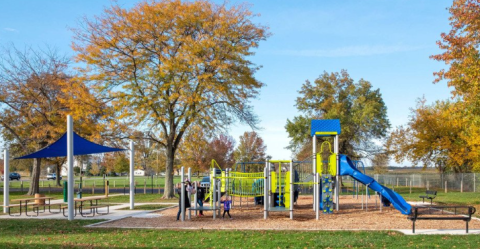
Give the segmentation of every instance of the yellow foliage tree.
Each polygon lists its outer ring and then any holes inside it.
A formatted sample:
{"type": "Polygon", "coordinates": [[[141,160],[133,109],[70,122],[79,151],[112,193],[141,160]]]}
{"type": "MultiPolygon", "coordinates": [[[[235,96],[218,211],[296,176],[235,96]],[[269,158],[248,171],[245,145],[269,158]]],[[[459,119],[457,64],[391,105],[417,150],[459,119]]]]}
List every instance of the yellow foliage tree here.
{"type": "Polygon", "coordinates": [[[252,22],[253,15],[245,5],[241,5],[229,7],[225,4],[220,5],[204,0],[194,1],[165,0],[161,1],[142,1],[130,9],[124,9],[117,5],[107,8],[103,14],[92,19],[85,19],[81,28],[75,30],[73,49],[77,52],[77,60],[88,65],[83,71],[88,79],[97,83],[98,90],[113,100],[114,105],[123,118],[134,124],[147,126],[149,138],[165,148],[166,158],[166,185],[164,198],[174,198],[173,183],[173,170],[175,154],[185,134],[193,123],[208,129],[221,129],[237,120],[253,126],[258,122],[248,101],[258,95],[258,89],[264,85],[253,77],[258,68],[247,58],[253,54],[252,49],[268,36],[266,28],[252,22]]]}
{"type": "Polygon", "coordinates": [[[418,102],[416,109],[412,110],[412,114],[409,122],[407,126],[401,126],[393,131],[386,145],[389,151],[392,152],[396,161],[411,160],[414,164],[423,163],[424,167],[431,166],[435,166],[440,173],[449,170],[456,172],[467,172],[471,170],[475,161],[479,161],[477,153],[471,146],[469,142],[470,138],[469,133],[466,129],[467,120],[461,114],[459,109],[462,105],[458,102],[438,101],[430,106],[425,104],[425,98],[418,102]]]}
{"type": "MultiPolygon", "coordinates": [[[[3,49],[0,59],[0,125],[3,138],[13,147],[12,151],[19,153],[13,156],[18,156],[29,153],[44,147],[59,138],[66,130],[66,116],[70,114],[75,120],[75,130],[83,136],[100,142],[100,136],[106,127],[105,123],[98,122],[106,117],[112,117],[113,112],[109,112],[110,108],[93,95],[83,83],[74,77],[68,74],[69,59],[58,55],[54,50],[38,51],[30,49],[23,51],[3,49]]],[[[28,194],[32,195],[39,192],[39,183],[41,159],[35,159],[32,171],[32,177],[28,194]]]]}

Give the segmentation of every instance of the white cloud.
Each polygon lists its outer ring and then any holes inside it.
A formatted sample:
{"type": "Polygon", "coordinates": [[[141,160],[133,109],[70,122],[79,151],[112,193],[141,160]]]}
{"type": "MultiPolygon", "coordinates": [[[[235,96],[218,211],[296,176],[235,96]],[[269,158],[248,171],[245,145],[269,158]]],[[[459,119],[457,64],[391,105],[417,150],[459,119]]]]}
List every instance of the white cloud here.
{"type": "Polygon", "coordinates": [[[12,32],[17,32],[19,31],[13,28],[5,27],[7,28],[4,28],[5,31],[12,32]]]}
{"type": "Polygon", "coordinates": [[[422,49],[423,47],[416,46],[393,45],[389,46],[381,45],[375,45],[373,46],[367,45],[365,46],[350,46],[331,49],[305,50],[289,50],[277,51],[273,52],[274,54],[281,55],[297,56],[308,57],[341,57],[364,56],[368,56],[394,53],[403,52],[413,51],[422,49]]]}

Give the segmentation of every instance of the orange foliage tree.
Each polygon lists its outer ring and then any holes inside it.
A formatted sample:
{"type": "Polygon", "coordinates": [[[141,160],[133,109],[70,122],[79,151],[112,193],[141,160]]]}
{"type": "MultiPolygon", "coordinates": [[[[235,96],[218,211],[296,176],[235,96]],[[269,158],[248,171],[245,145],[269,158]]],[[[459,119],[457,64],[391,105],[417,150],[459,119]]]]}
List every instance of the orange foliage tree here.
{"type": "Polygon", "coordinates": [[[173,170],[175,156],[183,137],[193,123],[208,129],[220,129],[236,121],[244,122],[254,127],[258,121],[248,101],[258,95],[258,89],[264,85],[253,77],[258,68],[247,58],[253,54],[252,49],[268,36],[266,28],[252,22],[253,15],[245,5],[241,5],[229,7],[225,4],[219,5],[205,0],[193,1],[165,0],[163,1],[142,1],[129,10],[116,5],[106,9],[103,14],[92,19],[85,19],[81,28],[75,30],[73,49],[77,52],[77,60],[86,64],[84,71],[87,78],[97,83],[98,89],[107,96],[114,99],[114,105],[122,114],[121,118],[127,119],[133,124],[142,125],[148,129],[148,138],[165,148],[166,158],[166,183],[164,198],[174,198],[173,185],[173,170]]]}
{"type": "Polygon", "coordinates": [[[416,109],[412,110],[411,118],[407,126],[401,126],[394,130],[386,144],[388,151],[392,153],[396,161],[411,160],[414,164],[423,163],[423,167],[432,166],[436,167],[441,174],[446,171],[463,172],[468,172],[472,168],[475,156],[475,153],[467,142],[469,138],[465,127],[466,119],[459,114],[458,107],[458,102],[438,101],[431,105],[426,105],[424,98],[418,102],[416,109]]]}
{"type": "MultiPolygon", "coordinates": [[[[66,117],[69,113],[76,120],[74,129],[83,136],[98,141],[106,125],[99,121],[111,116],[110,109],[102,102],[97,99],[83,83],[68,73],[69,59],[58,55],[54,50],[38,51],[30,49],[21,52],[14,48],[10,50],[4,49],[0,58],[0,126],[3,137],[17,154],[13,156],[18,156],[29,153],[44,147],[59,138],[66,130],[66,117]]],[[[28,194],[32,195],[39,192],[39,183],[41,159],[34,159],[31,182],[28,194]]]]}

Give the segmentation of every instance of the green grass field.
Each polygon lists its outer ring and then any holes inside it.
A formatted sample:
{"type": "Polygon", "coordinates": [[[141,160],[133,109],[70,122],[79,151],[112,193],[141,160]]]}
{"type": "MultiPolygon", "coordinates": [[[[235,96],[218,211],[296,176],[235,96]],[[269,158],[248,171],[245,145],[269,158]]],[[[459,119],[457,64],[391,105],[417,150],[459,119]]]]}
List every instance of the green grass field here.
{"type": "Polygon", "coordinates": [[[315,248],[378,248],[382,247],[391,248],[480,248],[480,236],[472,235],[467,237],[463,236],[436,235],[424,236],[420,235],[414,236],[407,236],[400,233],[391,231],[377,232],[326,231],[304,232],[276,231],[235,231],[213,230],[161,230],[139,229],[121,229],[87,228],[82,226],[98,222],[94,220],[78,220],[71,222],[64,220],[30,220],[2,220],[0,228],[0,248],[9,248],[109,248],[113,247],[132,248],[144,247],[149,248],[315,248]]]}
{"type": "MultiPolygon", "coordinates": [[[[136,187],[142,187],[146,185],[147,189],[152,187],[156,188],[165,186],[165,177],[161,176],[157,177],[139,176],[135,177],[136,187]]],[[[120,188],[125,186],[128,187],[129,185],[129,181],[127,177],[124,176],[120,177],[108,177],[105,179],[109,181],[109,187],[115,187],[120,188]]],[[[102,177],[83,177],[82,179],[83,187],[87,188],[94,186],[99,187],[104,186],[104,182],[102,177]]],[[[10,182],[10,188],[21,188],[22,184],[26,192],[30,185],[30,181],[25,181],[26,177],[25,177],[20,181],[14,180],[10,182]]],[[[55,187],[56,182],[52,180],[49,181],[45,180],[41,180],[40,185],[41,188],[55,187]]],[[[174,182],[175,184],[180,182],[180,176],[174,176],[174,182]]],[[[204,177],[192,177],[191,181],[199,181],[204,177]]],[[[75,184],[78,185],[81,179],[77,177],[75,179],[75,184]]],[[[0,180],[0,188],[3,188],[4,182],[0,180]]],[[[66,176],[61,181],[66,180],[66,176]]]]}

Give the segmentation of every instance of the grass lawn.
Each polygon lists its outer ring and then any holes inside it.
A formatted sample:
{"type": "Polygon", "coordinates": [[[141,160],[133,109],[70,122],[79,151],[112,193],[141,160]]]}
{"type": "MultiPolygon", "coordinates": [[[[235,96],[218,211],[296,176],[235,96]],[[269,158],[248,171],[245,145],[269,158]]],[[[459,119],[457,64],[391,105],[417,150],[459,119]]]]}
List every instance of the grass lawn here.
{"type": "Polygon", "coordinates": [[[0,228],[0,248],[59,248],[72,247],[79,248],[108,247],[137,248],[141,247],[170,248],[311,248],[315,247],[324,248],[376,248],[380,247],[395,248],[433,248],[437,247],[446,248],[480,248],[480,236],[473,235],[467,236],[434,235],[426,236],[406,236],[393,231],[377,232],[320,231],[314,232],[264,231],[247,231],[173,230],[127,229],[83,228],[83,226],[98,221],[92,220],[78,220],[71,222],[64,220],[35,220],[2,220],[0,228]]]}
{"type": "MultiPolygon", "coordinates": [[[[147,188],[152,187],[152,183],[154,188],[164,187],[165,183],[165,177],[163,176],[159,177],[155,176],[154,177],[142,176],[136,176],[135,180],[137,183],[137,187],[142,187],[146,184],[147,188]]],[[[123,176],[121,177],[108,177],[105,179],[109,181],[110,187],[118,187],[129,186],[129,181],[127,177],[123,176]]],[[[104,186],[104,182],[102,177],[83,177],[82,180],[84,188],[91,187],[95,184],[96,187],[104,186]]],[[[22,184],[26,192],[30,185],[30,181],[25,181],[29,177],[25,177],[20,181],[14,180],[10,182],[10,188],[20,188],[22,184]]],[[[55,181],[51,180],[49,181],[45,180],[41,180],[40,185],[41,188],[48,188],[49,185],[55,188],[55,181]]],[[[180,176],[174,176],[174,183],[180,183],[180,176]]],[[[204,177],[192,177],[191,181],[199,181],[204,177]]],[[[79,177],[75,177],[75,183],[77,186],[80,181],[79,177]]],[[[4,182],[0,180],[0,188],[4,189],[3,188],[4,182]]],[[[65,176],[61,182],[67,179],[65,176]]]]}
{"type": "MultiPolygon", "coordinates": [[[[169,207],[172,205],[167,205],[151,204],[147,204],[145,205],[136,206],[135,205],[134,210],[155,210],[164,208],[169,207]]],[[[129,207],[125,207],[127,208],[117,209],[120,210],[130,210],[130,208],[129,207]]]]}

